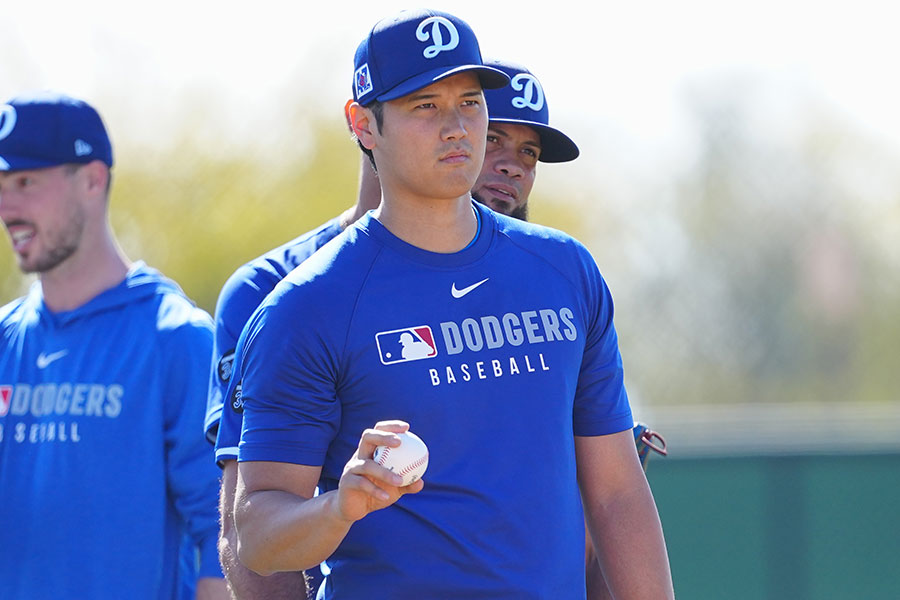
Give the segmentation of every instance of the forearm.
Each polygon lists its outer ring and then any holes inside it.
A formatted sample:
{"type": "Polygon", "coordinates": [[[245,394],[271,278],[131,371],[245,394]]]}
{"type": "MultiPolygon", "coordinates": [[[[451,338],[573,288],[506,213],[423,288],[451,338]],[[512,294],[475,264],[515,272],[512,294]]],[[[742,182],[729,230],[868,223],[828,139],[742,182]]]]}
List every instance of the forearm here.
{"type": "Polygon", "coordinates": [[[220,510],[221,529],[218,544],[219,558],[224,571],[231,598],[238,600],[249,600],[259,598],[275,600],[295,600],[306,598],[307,590],[304,574],[300,572],[284,572],[265,577],[250,570],[239,561],[237,555],[237,534],[234,524],[234,515],[233,508],[237,466],[235,461],[227,461],[223,471],[220,510]]]}
{"type": "Polygon", "coordinates": [[[220,557],[231,596],[234,600],[250,600],[258,598],[264,598],[270,600],[299,600],[307,597],[307,586],[303,572],[290,572],[276,573],[269,576],[262,576],[245,567],[238,559],[236,549],[236,534],[233,528],[230,537],[222,536],[219,545],[220,557]]]}
{"type": "Polygon", "coordinates": [[[202,577],[198,579],[196,589],[196,600],[228,600],[229,596],[224,580],[220,578],[202,577]]]}
{"type": "Polygon", "coordinates": [[[335,505],[336,492],[331,492],[307,499],[280,490],[262,490],[239,497],[235,509],[235,521],[237,532],[237,546],[240,562],[259,574],[266,575],[278,572],[300,571],[315,567],[333,553],[348,532],[352,522],[342,519],[335,505]]]}
{"type": "Polygon", "coordinates": [[[593,543],[589,531],[586,531],[586,538],[585,570],[586,582],[586,600],[612,600],[611,596],[600,566],[599,560],[593,547],[593,543]]]}
{"type": "MultiPolygon", "coordinates": [[[[593,504],[594,514],[592,521],[591,533],[599,563],[603,567],[602,576],[616,600],[674,598],[670,569],[662,529],[655,504],[648,486],[644,483],[625,493],[617,495],[604,505],[593,504]]],[[[595,569],[594,576],[601,574],[595,569]]]]}

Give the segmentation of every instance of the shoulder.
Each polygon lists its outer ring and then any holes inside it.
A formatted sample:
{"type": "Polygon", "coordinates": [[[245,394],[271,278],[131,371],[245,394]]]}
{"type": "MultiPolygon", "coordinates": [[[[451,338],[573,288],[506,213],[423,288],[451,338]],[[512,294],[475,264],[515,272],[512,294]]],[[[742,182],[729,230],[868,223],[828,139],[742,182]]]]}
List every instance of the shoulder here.
{"type": "Polygon", "coordinates": [[[128,276],[135,282],[139,281],[134,287],[134,293],[147,296],[150,301],[148,310],[157,334],[165,337],[190,338],[204,340],[212,338],[213,323],[210,315],[204,310],[196,305],[173,280],[167,278],[157,271],[144,267],[138,274],[128,276]]]}
{"type": "Polygon", "coordinates": [[[8,303],[0,308],[0,337],[5,337],[6,332],[17,326],[23,319],[26,309],[26,297],[22,297],[8,303]]]}
{"type": "Polygon", "coordinates": [[[357,223],[329,241],[305,261],[290,272],[284,279],[294,284],[318,282],[317,285],[339,284],[342,279],[351,278],[367,271],[378,256],[378,246],[361,223],[357,223]]]}
{"type": "Polygon", "coordinates": [[[299,314],[306,320],[313,314],[325,314],[334,315],[352,306],[365,283],[372,266],[378,260],[378,244],[370,239],[365,230],[354,226],[328,242],[312,256],[294,269],[277,285],[262,305],[274,309],[274,313],[284,311],[289,318],[296,319],[299,314]]]}
{"type": "Polygon", "coordinates": [[[320,248],[341,232],[339,221],[336,218],[242,265],[228,279],[221,290],[217,303],[216,314],[227,320],[233,313],[243,320],[249,315],[288,273],[304,262],[320,248]]]}
{"type": "Polygon", "coordinates": [[[497,223],[498,234],[523,251],[535,255],[552,264],[559,270],[593,271],[597,270],[596,262],[591,253],[581,241],[566,233],[551,227],[523,221],[500,214],[494,213],[497,223]]]}

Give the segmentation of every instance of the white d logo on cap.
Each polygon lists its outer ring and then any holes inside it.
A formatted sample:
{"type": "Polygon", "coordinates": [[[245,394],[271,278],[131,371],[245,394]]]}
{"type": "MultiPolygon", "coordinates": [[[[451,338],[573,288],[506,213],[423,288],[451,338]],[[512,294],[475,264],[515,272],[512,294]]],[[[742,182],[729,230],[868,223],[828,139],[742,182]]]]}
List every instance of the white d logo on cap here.
{"type": "Polygon", "coordinates": [[[454,24],[446,18],[438,16],[433,16],[422,21],[417,28],[416,32],[416,36],[419,41],[426,42],[430,37],[434,43],[426,48],[423,52],[424,57],[430,59],[436,57],[441,51],[450,51],[456,48],[459,42],[459,34],[454,24]],[[445,44],[443,37],[442,28],[446,28],[450,39],[445,44]],[[429,32],[424,30],[429,24],[432,26],[429,32]]]}
{"type": "Polygon", "coordinates": [[[0,110],[0,140],[6,138],[12,131],[16,123],[17,115],[15,109],[12,105],[6,104],[0,110]]]}
{"type": "Polygon", "coordinates": [[[516,108],[529,108],[535,111],[539,111],[543,108],[544,102],[544,96],[542,88],[536,78],[532,75],[525,73],[520,73],[511,79],[510,86],[517,91],[522,91],[522,96],[513,98],[512,105],[516,108]]]}

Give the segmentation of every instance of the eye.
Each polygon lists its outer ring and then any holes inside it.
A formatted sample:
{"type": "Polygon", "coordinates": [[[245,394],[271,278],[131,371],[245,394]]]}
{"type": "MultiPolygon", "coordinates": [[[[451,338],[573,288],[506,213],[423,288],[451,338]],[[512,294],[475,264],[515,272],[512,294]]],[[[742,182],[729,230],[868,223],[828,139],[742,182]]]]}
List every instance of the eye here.
{"type": "Polygon", "coordinates": [[[497,144],[499,144],[499,136],[495,135],[489,133],[486,138],[488,143],[497,144]]]}
{"type": "Polygon", "coordinates": [[[522,152],[531,158],[537,160],[539,156],[539,151],[531,147],[527,147],[523,148],[522,152]]]}

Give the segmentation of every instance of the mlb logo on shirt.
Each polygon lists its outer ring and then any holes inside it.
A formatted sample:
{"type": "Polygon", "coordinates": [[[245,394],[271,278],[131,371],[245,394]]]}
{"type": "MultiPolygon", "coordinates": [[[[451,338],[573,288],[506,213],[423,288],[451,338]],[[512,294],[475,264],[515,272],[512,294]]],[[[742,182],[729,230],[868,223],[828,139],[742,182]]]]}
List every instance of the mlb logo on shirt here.
{"type": "Polygon", "coordinates": [[[381,361],[384,365],[436,357],[437,350],[432,332],[429,326],[420,326],[377,333],[375,337],[381,361]]]}
{"type": "Polygon", "coordinates": [[[8,412],[11,399],[12,395],[12,386],[4,385],[0,387],[0,417],[4,417],[8,412]]]}

